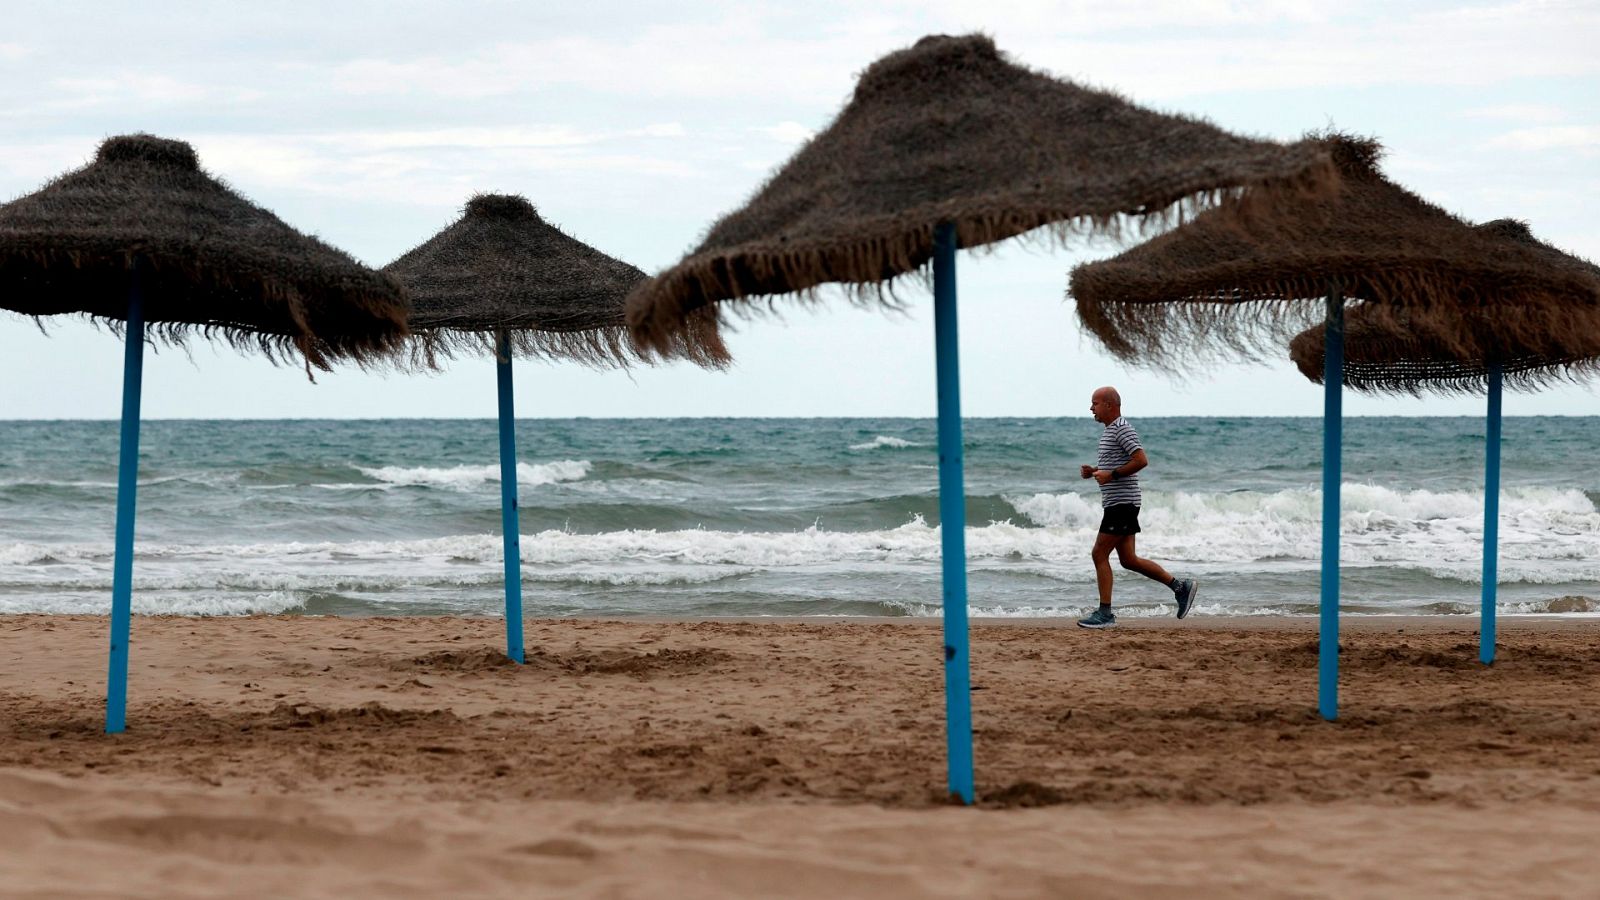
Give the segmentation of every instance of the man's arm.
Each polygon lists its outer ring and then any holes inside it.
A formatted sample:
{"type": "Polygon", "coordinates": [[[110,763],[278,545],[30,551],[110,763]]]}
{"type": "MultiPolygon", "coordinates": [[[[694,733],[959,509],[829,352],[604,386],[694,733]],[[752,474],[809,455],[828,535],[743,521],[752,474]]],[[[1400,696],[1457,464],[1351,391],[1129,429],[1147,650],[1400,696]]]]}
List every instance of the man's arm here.
{"type": "Polygon", "coordinates": [[[1149,465],[1148,458],[1143,448],[1134,451],[1128,462],[1114,469],[1102,469],[1094,471],[1094,477],[1099,484],[1104,484],[1116,478],[1131,476],[1149,465]]]}

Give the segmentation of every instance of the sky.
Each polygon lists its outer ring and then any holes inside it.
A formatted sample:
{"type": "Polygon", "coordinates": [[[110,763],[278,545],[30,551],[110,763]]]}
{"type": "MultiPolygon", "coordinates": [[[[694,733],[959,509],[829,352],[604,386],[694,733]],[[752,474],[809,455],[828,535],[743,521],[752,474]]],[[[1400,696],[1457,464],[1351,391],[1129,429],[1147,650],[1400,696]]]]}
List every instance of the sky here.
{"type": "MultiPolygon", "coordinates": [[[[1287,140],[1327,126],[1378,137],[1387,147],[1386,173],[1418,194],[1471,221],[1524,218],[1542,239],[1591,260],[1600,257],[1600,1],[1455,3],[1150,0],[1146,2],[612,2],[180,2],[102,3],[12,0],[0,44],[0,199],[11,200],[90,160],[104,137],[140,130],[191,142],[206,169],[289,223],[380,267],[448,225],[474,191],[522,193],[567,233],[653,273],[674,264],[718,217],[742,204],[806,138],[832,121],[867,64],[928,34],[983,32],[1020,63],[1249,135],[1287,140]]],[[[855,307],[838,292],[816,308],[777,300],[774,314],[733,323],[731,371],[705,372],[685,363],[600,372],[569,363],[517,362],[518,416],[933,416],[936,402],[931,299],[911,288],[903,313],[855,307]]],[[[1287,363],[1218,365],[1177,378],[1117,363],[1079,330],[1065,288],[1071,266],[1119,252],[1111,243],[1064,248],[1017,240],[957,257],[963,413],[970,416],[1084,416],[1094,387],[1116,384],[1130,416],[1321,415],[1322,393],[1287,363]]],[[[310,382],[303,371],[199,341],[146,356],[143,408],[145,418],[494,417],[493,361],[458,359],[441,375],[381,376],[346,367],[310,382]]],[[[122,346],[118,335],[79,320],[34,321],[0,312],[0,418],[116,418],[120,409],[122,346]]],[[[1348,415],[1482,415],[1481,398],[1372,398],[1346,393],[1348,415]]],[[[1506,399],[1506,415],[1600,415],[1600,391],[1575,385],[1506,399]]]]}

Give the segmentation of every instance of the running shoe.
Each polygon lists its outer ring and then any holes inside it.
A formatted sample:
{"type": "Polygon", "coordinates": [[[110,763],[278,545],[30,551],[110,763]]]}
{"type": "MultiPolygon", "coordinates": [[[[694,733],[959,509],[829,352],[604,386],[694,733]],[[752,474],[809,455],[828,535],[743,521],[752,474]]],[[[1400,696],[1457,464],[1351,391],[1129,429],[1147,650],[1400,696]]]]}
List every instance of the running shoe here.
{"type": "Polygon", "coordinates": [[[1103,607],[1097,607],[1093,613],[1077,622],[1079,627],[1094,629],[1101,629],[1116,626],[1116,618],[1114,614],[1103,607]]]}
{"type": "Polygon", "coordinates": [[[1177,605],[1177,619],[1184,619],[1192,609],[1198,593],[1198,580],[1192,579],[1183,579],[1179,581],[1174,592],[1177,605]]]}

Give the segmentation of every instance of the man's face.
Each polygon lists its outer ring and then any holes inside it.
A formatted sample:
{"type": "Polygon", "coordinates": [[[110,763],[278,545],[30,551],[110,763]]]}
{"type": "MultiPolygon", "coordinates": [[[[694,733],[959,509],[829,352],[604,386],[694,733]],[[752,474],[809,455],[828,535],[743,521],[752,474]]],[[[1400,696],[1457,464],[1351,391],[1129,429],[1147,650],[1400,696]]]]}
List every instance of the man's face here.
{"type": "Polygon", "coordinates": [[[1098,393],[1092,395],[1090,409],[1092,417],[1099,423],[1108,424],[1115,418],[1113,405],[1102,395],[1098,393]]]}

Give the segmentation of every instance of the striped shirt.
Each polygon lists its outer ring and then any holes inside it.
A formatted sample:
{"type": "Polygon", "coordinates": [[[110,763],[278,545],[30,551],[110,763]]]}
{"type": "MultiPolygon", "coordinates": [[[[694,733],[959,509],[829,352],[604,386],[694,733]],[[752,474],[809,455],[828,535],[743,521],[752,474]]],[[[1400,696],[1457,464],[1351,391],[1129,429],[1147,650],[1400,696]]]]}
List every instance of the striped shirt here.
{"type": "MultiPolygon", "coordinates": [[[[1137,432],[1125,418],[1119,416],[1104,428],[1098,444],[1097,469],[1114,470],[1129,462],[1135,452],[1142,448],[1137,432]]],[[[1137,474],[1119,476],[1100,486],[1103,507],[1126,504],[1140,505],[1142,498],[1137,474]]]]}

